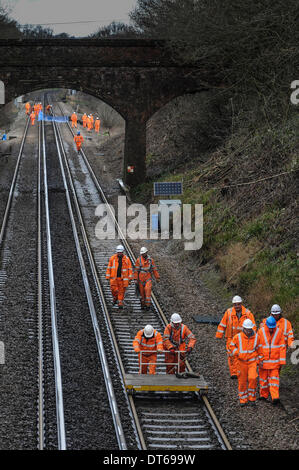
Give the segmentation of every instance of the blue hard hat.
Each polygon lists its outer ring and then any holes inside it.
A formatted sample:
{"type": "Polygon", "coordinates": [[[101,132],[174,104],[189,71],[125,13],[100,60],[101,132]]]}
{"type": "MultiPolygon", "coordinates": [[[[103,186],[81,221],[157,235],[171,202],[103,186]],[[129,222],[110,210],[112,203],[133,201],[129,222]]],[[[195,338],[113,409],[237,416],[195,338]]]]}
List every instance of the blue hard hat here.
{"type": "Polygon", "coordinates": [[[269,328],[275,328],[276,326],[276,321],[273,316],[269,316],[266,320],[266,324],[268,327],[269,328]]]}
{"type": "Polygon", "coordinates": [[[80,132],[78,130],[77,135],[80,135],[80,132]]]}

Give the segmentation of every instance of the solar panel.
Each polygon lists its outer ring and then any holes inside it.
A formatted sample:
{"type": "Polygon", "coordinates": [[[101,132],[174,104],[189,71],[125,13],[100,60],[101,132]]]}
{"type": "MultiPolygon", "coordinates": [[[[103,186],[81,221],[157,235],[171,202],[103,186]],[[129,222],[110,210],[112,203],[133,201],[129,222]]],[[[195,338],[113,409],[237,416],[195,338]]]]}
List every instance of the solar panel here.
{"type": "Polygon", "coordinates": [[[181,195],[182,193],[182,182],[155,182],[154,185],[154,194],[155,196],[164,195],[181,195]]]}

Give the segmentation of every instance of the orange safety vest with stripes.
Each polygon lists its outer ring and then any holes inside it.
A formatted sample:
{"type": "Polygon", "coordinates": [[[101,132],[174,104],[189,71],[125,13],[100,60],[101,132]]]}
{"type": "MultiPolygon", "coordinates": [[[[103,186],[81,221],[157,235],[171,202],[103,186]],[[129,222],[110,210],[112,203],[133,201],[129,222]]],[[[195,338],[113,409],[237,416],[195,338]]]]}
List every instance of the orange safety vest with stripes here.
{"type": "Polygon", "coordinates": [[[265,325],[259,329],[258,334],[258,347],[259,355],[262,356],[262,363],[261,365],[263,369],[276,369],[285,364],[286,362],[286,346],[284,336],[282,330],[276,326],[272,335],[270,333],[269,328],[265,325]]]}
{"type": "Polygon", "coordinates": [[[175,347],[175,350],[184,351],[189,347],[193,349],[196,343],[196,339],[194,335],[191,331],[186,325],[182,324],[180,329],[176,329],[172,327],[171,323],[166,326],[164,331],[163,340],[164,350],[168,350],[175,347]]]}
{"type": "Polygon", "coordinates": [[[246,319],[250,319],[254,325],[253,330],[256,331],[255,319],[252,313],[242,305],[242,313],[239,319],[237,315],[234,307],[226,310],[222,319],[218,326],[216,334],[216,338],[222,338],[224,333],[226,338],[232,338],[238,333],[242,331],[242,327],[243,323],[246,319]]]}
{"type": "Polygon", "coordinates": [[[144,329],[143,329],[139,331],[138,332],[133,342],[133,345],[135,352],[146,351],[150,354],[151,354],[155,353],[158,349],[158,351],[163,351],[163,345],[162,336],[158,331],[154,329],[154,332],[152,337],[150,338],[146,338],[144,334],[144,329]]]}
{"type": "Polygon", "coordinates": [[[152,279],[151,278],[152,272],[156,279],[159,279],[160,277],[155,264],[154,260],[150,257],[149,256],[145,259],[143,256],[139,256],[141,257],[138,257],[135,263],[134,274],[134,279],[137,280],[137,279],[143,284],[152,279]]]}
{"type": "MultiPolygon", "coordinates": [[[[124,286],[126,287],[129,285],[129,281],[132,280],[133,276],[132,269],[132,265],[130,259],[125,255],[123,255],[122,259],[121,278],[124,282],[124,286]]],[[[112,255],[109,261],[106,273],[106,279],[109,280],[116,280],[117,278],[117,274],[119,263],[119,258],[117,254],[113,254],[115,255],[112,255]]]]}
{"type": "MultiPolygon", "coordinates": [[[[286,346],[287,344],[290,348],[294,340],[294,336],[291,323],[290,321],[283,317],[281,317],[277,322],[276,324],[283,332],[285,340],[286,346]]],[[[266,319],[267,318],[263,319],[260,326],[264,326],[266,323],[266,319]]]]}
{"type": "Polygon", "coordinates": [[[249,337],[243,332],[241,332],[234,336],[230,344],[230,356],[236,356],[240,361],[248,363],[255,362],[253,361],[259,362],[263,357],[259,355],[258,348],[258,337],[257,333],[255,333],[249,337]]]}
{"type": "Polygon", "coordinates": [[[74,140],[77,146],[81,146],[84,141],[84,139],[82,135],[75,135],[74,138],[74,140]]]}

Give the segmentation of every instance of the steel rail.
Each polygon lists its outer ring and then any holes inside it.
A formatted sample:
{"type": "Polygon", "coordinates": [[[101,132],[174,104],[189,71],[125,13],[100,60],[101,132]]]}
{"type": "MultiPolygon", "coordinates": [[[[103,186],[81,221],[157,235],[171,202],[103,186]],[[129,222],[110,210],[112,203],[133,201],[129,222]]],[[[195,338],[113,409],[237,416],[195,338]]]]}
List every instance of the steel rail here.
{"type": "Polygon", "coordinates": [[[47,176],[46,146],[45,141],[45,132],[44,121],[42,121],[42,147],[43,159],[44,181],[45,206],[46,224],[47,253],[48,261],[49,286],[50,290],[51,317],[53,350],[54,361],[55,383],[56,405],[57,426],[58,432],[58,450],[66,450],[66,441],[64,416],[63,393],[60,358],[59,345],[57,322],[56,304],[55,285],[52,252],[52,246],[50,220],[50,217],[47,176]]]}
{"type": "Polygon", "coordinates": [[[42,214],[41,206],[42,202],[41,197],[41,124],[39,124],[38,154],[38,180],[37,203],[38,231],[37,253],[38,263],[38,348],[39,352],[38,357],[39,368],[38,379],[39,388],[38,409],[39,448],[39,450],[44,450],[44,384],[43,361],[43,308],[42,304],[43,300],[42,289],[42,224],[41,220],[42,214]]]}
{"type": "MultiPolygon", "coordinates": [[[[90,261],[91,251],[89,245],[74,186],[59,128],[54,121],[53,126],[57,148],[64,185],[73,233],[74,237],[84,285],[92,321],[96,341],[103,372],[110,406],[118,443],[120,450],[127,450],[127,445],[121,421],[116,398],[107,360],[103,342],[97,318],[96,311],[93,300],[90,286],[81,248],[77,229],[72,207],[70,194],[63,164],[63,159],[67,170],[68,178],[76,209],[80,224],[82,234],[83,234],[84,243],[90,261]]],[[[95,267],[91,265],[92,272],[95,267]]]]}
{"type": "MultiPolygon", "coordinates": [[[[110,206],[103,190],[93,170],[83,149],[81,147],[81,153],[85,163],[92,177],[94,183],[108,209],[111,217],[117,228],[119,236],[127,251],[131,259],[135,264],[136,258],[120,227],[116,218],[110,206]]],[[[232,450],[231,444],[229,442],[206,396],[202,394],[201,398],[206,409],[219,434],[224,446],[228,450],[232,450]]],[[[133,412],[136,417],[136,423],[140,440],[141,441],[143,450],[147,450],[136,409],[134,403],[133,397],[129,395],[129,398],[133,412]]],[[[154,293],[152,291],[152,300],[157,310],[165,325],[167,325],[168,321],[154,293]]],[[[186,365],[189,371],[192,372],[190,364],[186,360],[186,365]]],[[[73,137],[75,136],[69,123],[67,123],[69,129],[73,137]]],[[[118,350],[116,339],[114,333],[112,338],[115,338],[116,349],[118,350]]],[[[58,103],[58,105],[63,115],[63,111],[58,103]]]]}
{"type": "Polygon", "coordinates": [[[21,158],[23,153],[24,146],[28,130],[29,122],[30,122],[30,118],[28,115],[27,121],[22,139],[18,156],[11,185],[9,194],[3,219],[0,234],[0,249],[2,244],[9,214],[13,197],[14,194],[17,177],[20,165],[21,158]]]}

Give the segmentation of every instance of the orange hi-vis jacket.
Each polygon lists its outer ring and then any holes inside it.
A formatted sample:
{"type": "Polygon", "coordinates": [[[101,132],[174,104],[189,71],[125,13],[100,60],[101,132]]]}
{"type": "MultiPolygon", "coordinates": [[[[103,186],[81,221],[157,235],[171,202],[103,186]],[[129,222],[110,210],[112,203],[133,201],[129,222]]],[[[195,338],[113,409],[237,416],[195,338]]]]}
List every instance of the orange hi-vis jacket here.
{"type": "Polygon", "coordinates": [[[241,332],[234,336],[230,343],[230,347],[231,355],[237,357],[239,361],[250,363],[255,361],[258,363],[262,356],[259,355],[258,348],[258,334],[256,333],[249,337],[243,332],[241,332]]]}
{"type": "Polygon", "coordinates": [[[194,335],[189,328],[185,325],[181,323],[181,328],[177,329],[173,328],[171,324],[168,324],[165,329],[163,339],[164,350],[170,350],[171,348],[175,348],[175,350],[184,351],[189,347],[193,349],[196,343],[196,339],[194,335]]]}
{"type": "Polygon", "coordinates": [[[81,147],[82,143],[83,143],[84,139],[82,135],[75,135],[74,138],[75,144],[76,142],[77,147],[81,147]]]}
{"type": "Polygon", "coordinates": [[[27,102],[25,105],[26,112],[29,113],[30,109],[31,109],[31,105],[30,102],[27,102]]]}
{"type": "MultiPolygon", "coordinates": [[[[285,340],[286,345],[290,348],[294,340],[294,336],[291,323],[290,321],[283,317],[281,317],[277,322],[276,324],[283,332],[285,340]]],[[[264,319],[263,319],[260,326],[264,326],[266,322],[266,318],[264,319]]]]}
{"type": "Polygon", "coordinates": [[[73,121],[77,121],[77,116],[74,112],[71,116],[71,120],[73,121]]]}
{"type": "Polygon", "coordinates": [[[144,329],[141,329],[137,334],[133,342],[133,345],[135,352],[146,351],[150,354],[154,353],[158,350],[159,351],[163,351],[163,345],[162,336],[158,331],[154,329],[154,333],[152,337],[147,339],[144,335],[144,329]]]}
{"type": "Polygon", "coordinates": [[[143,256],[139,256],[136,261],[135,263],[134,274],[134,279],[139,281],[140,282],[144,284],[152,278],[152,272],[156,279],[159,279],[160,277],[155,264],[154,260],[150,257],[149,256],[145,259],[143,256]]]}
{"type": "Polygon", "coordinates": [[[278,369],[282,365],[286,364],[286,346],[284,337],[283,332],[280,328],[276,327],[272,335],[270,333],[269,329],[266,324],[260,328],[258,332],[258,344],[259,356],[261,356],[261,367],[264,369],[278,369]]]}
{"type": "Polygon", "coordinates": [[[238,332],[242,331],[242,327],[244,320],[249,319],[254,323],[254,331],[256,331],[255,319],[252,313],[242,305],[242,312],[239,320],[234,307],[226,310],[222,319],[218,326],[216,334],[216,338],[222,338],[224,333],[226,338],[233,338],[238,332]]]}
{"type": "MultiPolygon", "coordinates": [[[[122,260],[122,262],[121,277],[124,282],[124,286],[126,287],[129,285],[129,281],[132,280],[133,276],[132,271],[132,265],[130,259],[125,255],[123,255],[122,260]]],[[[106,273],[106,279],[112,281],[117,279],[117,273],[119,262],[119,258],[117,254],[113,254],[115,255],[112,255],[109,261],[106,273]]]]}

